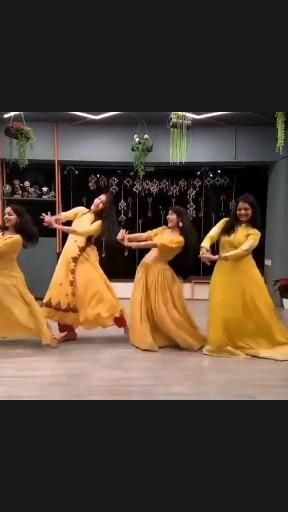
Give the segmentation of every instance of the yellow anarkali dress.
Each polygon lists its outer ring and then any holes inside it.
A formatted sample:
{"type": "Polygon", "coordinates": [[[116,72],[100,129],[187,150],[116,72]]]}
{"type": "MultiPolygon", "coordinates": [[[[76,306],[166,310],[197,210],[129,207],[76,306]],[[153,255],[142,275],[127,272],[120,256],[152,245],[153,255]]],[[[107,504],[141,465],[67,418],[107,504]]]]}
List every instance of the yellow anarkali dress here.
{"type": "Polygon", "coordinates": [[[227,357],[239,357],[252,356],[277,360],[288,360],[288,330],[281,321],[264,281],[253,258],[252,253],[259,243],[262,233],[248,225],[242,225],[230,236],[221,236],[223,228],[228,219],[224,219],[209,233],[202,244],[203,248],[210,249],[212,245],[220,239],[220,254],[227,257],[229,261],[219,260],[216,265],[211,282],[208,344],[204,350],[204,354],[227,357]]]}
{"type": "Polygon", "coordinates": [[[60,324],[71,326],[75,329],[80,326],[86,329],[92,329],[100,327],[107,328],[115,324],[119,327],[126,327],[124,311],[108,279],[100,267],[98,251],[92,242],[102,234],[102,221],[96,221],[93,213],[88,209],[81,207],[61,214],[61,222],[72,221],[73,234],[69,236],[59,260],[49,288],[43,302],[44,313],[47,318],[60,324]]]}
{"type": "Polygon", "coordinates": [[[41,340],[43,345],[54,345],[53,337],[42,312],[41,308],[29,291],[26,284],[24,276],[18,265],[17,260],[20,253],[23,247],[23,239],[18,235],[1,234],[0,237],[0,338],[12,339],[37,338],[41,340]]]}
{"type": "Polygon", "coordinates": [[[145,240],[154,242],[158,246],[149,252],[140,265],[137,272],[131,304],[130,327],[130,337],[131,343],[140,349],[148,351],[157,351],[162,347],[178,346],[185,350],[195,351],[199,350],[204,346],[205,340],[188,312],[184,298],[182,284],[168,263],[184,248],[184,237],[171,233],[168,228],[163,227],[146,233],[145,240]]]}

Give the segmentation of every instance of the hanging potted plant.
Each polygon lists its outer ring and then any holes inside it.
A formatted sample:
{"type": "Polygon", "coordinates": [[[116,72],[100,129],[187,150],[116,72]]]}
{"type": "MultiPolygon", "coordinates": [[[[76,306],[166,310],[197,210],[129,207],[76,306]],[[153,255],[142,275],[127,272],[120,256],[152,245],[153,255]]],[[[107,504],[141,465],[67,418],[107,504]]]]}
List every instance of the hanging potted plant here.
{"type": "Polygon", "coordinates": [[[18,161],[18,164],[21,169],[25,168],[28,164],[28,160],[27,155],[29,147],[31,143],[34,139],[34,135],[33,131],[30,127],[26,126],[25,122],[12,122],[5,130],[5,134],[10,140],[11,148],[11,161],[18,161]],[[15,149],[17,152],[17,157],[15,154],[15,149]]]}
{"type": "Polygon", "coordinates": [[[282,154],[286,144],[287,129],[286,124],[286,112],[276,112],[277,126],[277,153],[278,151],[281,155],[282,154]]]}
{"type": "Polygon", "coordinates": [[[135,135],[132,147],[132,151],[134,152],[134,170],[138,175],[142,179],[146,172],[145,167],[146,160],[148,156],[153,150],[153,142],[151,138],[148,134],[144,134],[146,135],[142,136],[135,135]]]}
{"type": "Polygon", "coordinates": [[[186,160],[188,147],[188,132],[191,128],[192,124],[192,120],[189,118],[185,112],[172,112],[169,121],[170,135],[171,133],[170,144],[170,164],[175,165],[184,164],[186,160]]]}
{"type": "Polygon", "coordinates": [[[279,292],[282,303],[285,310],[288,310],[288,278],[282,278],[284,279],[280,279],[274,282],[275,290],[279,292]]]}

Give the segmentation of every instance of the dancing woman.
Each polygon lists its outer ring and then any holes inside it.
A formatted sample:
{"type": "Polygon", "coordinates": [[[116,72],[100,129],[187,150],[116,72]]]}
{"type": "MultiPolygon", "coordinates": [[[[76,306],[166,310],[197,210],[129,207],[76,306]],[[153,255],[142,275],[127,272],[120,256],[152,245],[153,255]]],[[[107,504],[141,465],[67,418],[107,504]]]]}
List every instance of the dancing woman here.
{"type": "Polygon", "coordinates": [[[259,225],[259,210],[255,198],[248,194],[239,198],[230,219],[224,219],[208,234],[201,246],[201,258],[206,263],[217,262],[211,282],[209,326],[208,343],[204,350],[204,354],[227,357],[239,357],[252,356],[280,360],[288,360],[288,329],[284,326],[279,317],[267,289],[263,278],[260,273],[252,256],[254,249],[258,246],[261,236],[259,225]],[[213,256],[209,250],[216,241],[220,241],[220,255],[213,256]]]}
{"type": "Polygon", "coordinates": [[[83,207],[79,207],[55,217],[43,214],[44,226],[61,231],[69,235],[68,239],[61,255],[49,288],[43,303],[44,312],[47,318],[58,323],[60,332],[64,334],[60,341],[75,341],[77,337],[76,329],[80,326],[86,329],[92,329],[100,327],[105,328],[116,325],[120,328],[127,328],[124,311],[119,302],[109,281],[100,266],[98,253],[94,243],[98,237],[115,240],[118,229],[117,219],[111,194],[104,194],[96,198],[90,210],[83,207]],[[61,224],[69,221],[73,222],[70,228],[61,224]]]}
{"type": "Polygon", "coordinates": [[[118,236],[118,240],[126,247],[134,249],[151,249],[138,268],[131,304],[130,325],[130,340],[137,348],[148,351],[157,351],[162,347],[177,346],[187,350],[196,351],[204,346],[205,340],[188,312],[183,295],[183,287],[176,274],[181,275],[194,253],[195,243],[191,224],[186,211],[179,207],[174,207],[169,211],[168,220],[168,227],[164,227],[142,234],[128,235],[123,229],[118,236]]]}
{"type": "Polygon", "coordinates": [[[37,244],[38,240],[38,233],[30,217],[22,207],[16,205],[12,205],[5,209],[4,226],[0,227],[0,288],[1,292],[0,297],[0,337],[8,339],[23,338],[37,338],[41,340],[43,345],[49,346],[53,348],[57,346],[57,340],[53,337],[45,319],[41,309],[27,288],[24,276],[19,267],[17,261],[18,257],[23,249],[37,244]]]}

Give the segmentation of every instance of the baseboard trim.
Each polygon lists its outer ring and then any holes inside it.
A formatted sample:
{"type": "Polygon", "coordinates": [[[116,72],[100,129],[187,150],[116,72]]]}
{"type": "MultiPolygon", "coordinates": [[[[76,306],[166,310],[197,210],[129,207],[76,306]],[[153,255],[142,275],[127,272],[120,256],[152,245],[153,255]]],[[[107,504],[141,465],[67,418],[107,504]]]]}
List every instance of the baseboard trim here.
{"type": "MultiPolygon", "coordinates": [[[[205,301],[209,300],[210,285],[210,281],[193,281],[191,282],[187,282],[183,284],[184,292],[184,296],[186,300],[201,300],[205,301]]],[[[133,281],[129,282],[113,282],[111,283],[116,294],[119,299],[131,299],[134,285],[133,281]]]]}

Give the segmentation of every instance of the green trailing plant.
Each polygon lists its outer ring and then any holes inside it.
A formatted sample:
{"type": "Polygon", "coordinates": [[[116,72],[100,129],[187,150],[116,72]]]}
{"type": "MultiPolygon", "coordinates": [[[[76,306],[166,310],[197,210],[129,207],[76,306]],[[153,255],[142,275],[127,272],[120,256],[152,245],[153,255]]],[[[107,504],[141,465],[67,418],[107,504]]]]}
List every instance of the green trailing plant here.
{"type": "Polygon", "coordinates": [[[21,169],[25,168],[28,164],[28,151],[30,148],[31,143],[35,140],[33,130],[29,127],[23,123],[15,122],[9,125],[5,130],[5,134],[10,140],[10,161],[16,161],[21,169]]]}
{"type": "Polygon", "coordinates": [[[286,122],[286,112],[276,112],[277,126],[277,151],[281,154],[282,154],[286,144],[287,131],[286,122]]]}
{"type": "Polygon", "coordinates": [[[134,152],[134,170],[138,175],[142,179],[145,174],[146,170],[145,168],[146,160],[148,156],[153,150],[153,142],[150,136],[147,134],[142,137],[135,135],[134,140],[132,147],[132,151],[134,152]]]}
{"type": "Polygon", "coordinates": [[[191,128],[192,122],[185,112],[172,112],[169,120],[170,134],[170,163],[173,165],[177,165],[184,164],[186,160],[188,147],[188,132],[191,128]]]}

